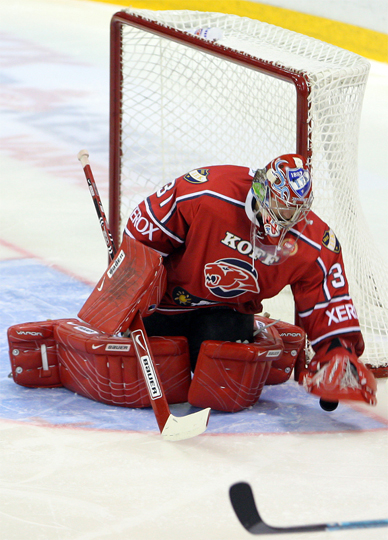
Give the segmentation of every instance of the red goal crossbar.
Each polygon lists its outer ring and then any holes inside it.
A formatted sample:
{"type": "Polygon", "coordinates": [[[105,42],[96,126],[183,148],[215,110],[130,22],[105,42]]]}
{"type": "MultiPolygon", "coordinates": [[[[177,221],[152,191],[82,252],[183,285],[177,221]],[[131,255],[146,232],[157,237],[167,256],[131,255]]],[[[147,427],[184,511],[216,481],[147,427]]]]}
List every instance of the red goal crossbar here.
{"type": "Polygon", "coordinates": [[[309,88],[307,76],[286,68],[274,65],[267,61],[256,58],[216,43],[204,40],[198,37],[137,15],[124,12],[115,13],[111,20],[110,85],[110,145],[109,152],[110,156],[109,169],[110,178],[109,219],[114,242],[118,245],[120,241],[120,180],[121,168],[122,110],[123,99],[122,90],[122,49],[121,30],[124,25],[128,25],[162,37],[200,50],[207,54],[217,56],[229,62],[233,62],[295,85],[296,95],[296,117],[295,121],[296,139],[296,152],[308,158],[310,154],[308,142],[309,123],[308,116],[308,102],[309,88]]]}

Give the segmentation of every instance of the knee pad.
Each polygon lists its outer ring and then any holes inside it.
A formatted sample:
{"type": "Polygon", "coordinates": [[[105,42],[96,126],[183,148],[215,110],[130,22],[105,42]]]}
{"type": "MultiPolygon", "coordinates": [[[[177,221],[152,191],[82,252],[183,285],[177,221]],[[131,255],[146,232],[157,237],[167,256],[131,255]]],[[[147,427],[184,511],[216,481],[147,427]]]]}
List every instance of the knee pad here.
{"type": "Polygon", "coordinates": [[[214,341],[207,340],[202,343],[188,397],[189,403],[194,406],[202,408],[209,407],[215,410],[226,412],[235,412],[254,405],[259,398],[270,371],[272,362],[282,355],[284,347],[276,327],[272,326],[265,330],[254,343],[241,343],[214,341]]]}

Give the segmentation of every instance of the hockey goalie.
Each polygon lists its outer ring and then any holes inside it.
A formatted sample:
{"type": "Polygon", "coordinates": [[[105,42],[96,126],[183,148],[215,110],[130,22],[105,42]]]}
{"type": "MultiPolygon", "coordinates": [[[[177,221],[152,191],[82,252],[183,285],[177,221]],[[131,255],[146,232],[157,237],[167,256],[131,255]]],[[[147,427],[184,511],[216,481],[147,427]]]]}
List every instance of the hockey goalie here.
{"type": "Polygon", "coordinates": [[[188,402],[194,406],[235,413],[257,402],[265,384],[278,384],[287,381],[294,370],[294,378],[309,392],[334,405],[341,400],[360,400],[372,405],[376,403],[376,380],[360,359],[364,346],[356,311],[349,293],[340,244],[333,231],[311,209],[313,198],[310,171],[304,158],[294,153],[276,157],[263,168],[256,170],[234,165],[213,166],[196,169],[170,182],[139,204],[131,214],[115,257],[75,319],[16,325],[9,329],[10,358],[15,382],[27,386],[64,386],[80,394],[105,403],[133,407],[149,406],[150,398],[134,352],[135,336],[130,333],[133,318],[141,315],[155,358],[155,362],[169,403],[188,402]],[[298,326],[260,316],[263,300],[277,295],[286,285],[290,285],[294,296],[298,326]],[[306,358],[305,347],[307,337],[314,352],[313,358],[306,358]]]}

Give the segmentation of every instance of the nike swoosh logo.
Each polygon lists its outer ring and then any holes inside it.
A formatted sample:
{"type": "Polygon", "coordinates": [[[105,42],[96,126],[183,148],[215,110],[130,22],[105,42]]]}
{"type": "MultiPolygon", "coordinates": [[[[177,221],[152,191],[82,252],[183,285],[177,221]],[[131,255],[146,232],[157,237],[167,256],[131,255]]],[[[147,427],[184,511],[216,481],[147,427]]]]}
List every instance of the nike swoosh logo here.
{"type": "Polygon", "coordinates": [[[144,345],[141,340],[142,336],[142,334],[138,333],[136,333],[135,338],[136,341],[140,347],[144,350],[146,350],[145,346],[144,345]]]}
{"type": "Polygon", "coordinates": [[[103,346],[105,344],[97,345],[92,344],[92,349],[97,349],[103,346]]]}
{"type": "Polygon", "coordinates": [[[105,277],[104,277],[102,282],[100,286],[98,287],[97,288],[97,289],[100,293],[104,285],[105,279],[105,277]]]}

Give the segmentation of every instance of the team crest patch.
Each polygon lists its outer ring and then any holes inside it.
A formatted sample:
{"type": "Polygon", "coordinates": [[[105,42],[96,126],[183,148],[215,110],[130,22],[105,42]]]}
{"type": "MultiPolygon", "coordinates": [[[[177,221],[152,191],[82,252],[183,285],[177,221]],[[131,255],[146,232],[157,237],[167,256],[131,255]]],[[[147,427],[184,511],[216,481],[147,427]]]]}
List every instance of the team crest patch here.
{"type": "Polygon", "coordinates": [[[207,177],[209,173],[209,169],[197,169],[191,171],[184,176],[184,179],[189,182],[192,183],[196,184],[200,184],[208,181],[207,177]]]}
{"type": "Polygon", "coordinates": [[[182,287],[175,287],[172,294],[175,303],[181,306],[188,306],[192,307],[208,305],[213,305],[215,301],[209,301],[199,297],[193,295],[186,290],[182,287]]]}
{"type": "Polygon", "coordinates": [[[232,298],[243,294],[248,291],[259,293],[260,289],[257,278],[258,278],[257,272],[255,268],[247,262],[237,259],[231,258],[229,259],[222,259],[215,262],[206,264],[204,270],[206,287],[216,296],[223,298],[232,298]]]}
{"type": "Polygon", "coordinates": [[[299,197],[304,197],[310,188],[311,182],[310,174],[302,168],[297,168],[293,169],[288,169],[287,173],[288,175],[290,185],[295,194],[299,197]]]}
{"type": "Polygon", "coordinates": [[[330,228],[329,230],[325,231],[324,236],[323,234],[322,244],[326,247],[331,251],[335,253],[340,253],[341,249],[340,243],[334,233],[330,228]]]}
{"type": "Polygon", "coordinates": [[[192,296],[184,289],[182,288],[175,288],[173,292],[174,301],[178,304],[180,305],[187,306],[191,305],[193,300],[192,296]]]}

